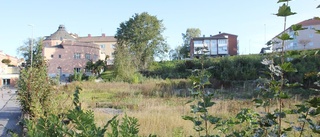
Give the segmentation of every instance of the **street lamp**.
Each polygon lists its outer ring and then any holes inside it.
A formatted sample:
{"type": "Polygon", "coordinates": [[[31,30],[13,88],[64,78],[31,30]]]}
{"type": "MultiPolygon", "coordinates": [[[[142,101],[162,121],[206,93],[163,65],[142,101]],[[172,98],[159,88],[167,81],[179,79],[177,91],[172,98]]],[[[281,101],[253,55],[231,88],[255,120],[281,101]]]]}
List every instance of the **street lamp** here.
{"type": "Polygon", "coordinates": [[[30,60],[31,68],[32,68],[33,54],[33,29],[34,25],[30,24],[27,25],[30,26],[32,30],[31,44],[30,47],[30,60]]]}

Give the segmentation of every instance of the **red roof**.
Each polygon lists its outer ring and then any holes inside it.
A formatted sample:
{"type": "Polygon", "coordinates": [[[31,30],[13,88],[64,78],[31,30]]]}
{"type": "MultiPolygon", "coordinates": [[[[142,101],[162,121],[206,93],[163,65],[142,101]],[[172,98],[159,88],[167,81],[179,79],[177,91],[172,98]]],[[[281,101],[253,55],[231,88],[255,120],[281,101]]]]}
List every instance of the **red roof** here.
{"type": "Polygon", "coordinates": [[[302,22],[297,23],[297,24],[301,24],[303,26],[318,25],[320,25],[320,19],[316,17],[311,19],[310,19],[302,21],[302,22]]]}

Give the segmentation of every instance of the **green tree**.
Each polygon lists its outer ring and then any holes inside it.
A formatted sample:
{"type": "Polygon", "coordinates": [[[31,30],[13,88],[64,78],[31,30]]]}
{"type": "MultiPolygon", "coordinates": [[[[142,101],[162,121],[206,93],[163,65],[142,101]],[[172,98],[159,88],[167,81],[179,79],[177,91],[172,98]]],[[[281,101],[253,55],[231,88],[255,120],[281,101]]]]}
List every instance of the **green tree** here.
{"type": "Polygon", "coordinates": [[[182,59],[182,54],[181,56],[180,52],[182,48],[181,46],[177,46],[175,49],[171,49],[169,52],[169,56],[170,60],[178,60],[182,59]]]}
{"type": "Polygon", "coordinates": [[[201,30],[198,28],[188,28],[186,31],[186,33],[182,33],[183,45],[180,50],[180,52],[181,56],[185,58],[190,57],[190,40],[194,37],[199,37],[201,34],[201,30]]]}
{"type": "Polygon", "coordinates": [[[31,63],[31,59],[30,61],[31,55],[30,53],[34,54],[32,56],[33,60],[35,60],[35,55],[37,51],[37,45],[38,47],[37,43],[40,43],[38,42],[43,40],[39,39],[37,40],[33,39],[30,38],[24,42],[21,46],[17,48],[17,53],[21,55],[25,60],[28,65],[32,64],[31,63]],[[31,51],[32,49],[32,53],[31,51]],[[35,42],[32,42],[33,41],[35,42]]]}
{"type": "Polygon", "coordinates": [[[161,33],[164,31],[164,27],[162,23],[162,20],[158,20],[156,16],[152,16],[145,12],[134,15],[127,21],[121,23],[119,27],[115,36],[117,39],[117,45],[115,51],[115,63],[114,61],[116,75],[120,77],[124,71],[128,71],[129,75],[137,71],[142,71],[148,68],[149,64],[154,60],[154,56],[160,56],[167,52],[168,48],[166,42],[161,33]]]}
{"type": "MultiPolygon", "coordinates": [[[[18,83],[18,98],[20,102],[22,109],[22,110],[27,117],[32,118],[38,118],[45,115],[49,112],[51,111],[49,106],[51,106],[52,101],[50,101],[50,97],[52,94],[52,87],[47,71],[47,64],[44,59],[42,55],[42,51],[43,47],[42,40],[41,38],[35,45],[33,49],[33,62],[32,67],[28,66],[21,70],[20,77],[18,83]]],[[[25,50],[25,55],[26,55],[30,54],[30,50],[29,53],[25,50]]]]}

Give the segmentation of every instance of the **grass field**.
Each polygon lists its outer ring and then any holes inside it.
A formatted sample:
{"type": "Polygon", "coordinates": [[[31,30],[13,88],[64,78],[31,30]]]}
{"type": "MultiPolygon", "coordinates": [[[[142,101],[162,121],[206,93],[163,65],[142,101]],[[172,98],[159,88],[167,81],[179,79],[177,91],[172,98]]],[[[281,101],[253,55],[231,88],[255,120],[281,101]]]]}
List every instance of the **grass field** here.
{"type": "MultiPolygon", "coordinates": [[[[189,82],[185,80],[177,80],[173,81],[163,80],[151,80],[145,82],[142,84],[132,84],[120,82],[95,83],[91,82],[82,82],[74,83],[64,86],[60,90],[64,94],[62,99],[66,100],[71,97],[76,86],[80,86],[83,90],[80,94],[82,105],[85,109],[90,109],[94,111],[97,124],[102,126],[105,123],[116,114],[112,113],[107,113],[100,110],[102,108],[111,108],[123,111],[119,114],[120,118],[126,114],[131,117],[136,117],[139,121],[139,128],[140,130],[139,135],[143,136],[147,136],[150,134],[154,134],[163,137],[169,137],[173,136],[177,137],[188,136],[199,136],[193,129],[193,124],[189,121],[183,120],[182,115],[190,115],[190,104],[185,104],[191,97],[175,96],[174,87],[186,88],[188,87],[184,84],[189,82]]],[[[260,108],[255,108],[250,98],[244,99],[234,99],[235,95],[231,98],[225,94],[217,94],[215,101],[217,104],[210,108],[208,113],[212,115],[227,119],[235,116],[242,108],[249,108],[254,110],[257,112],[263,112],[264,110],[260,108]]],[[[295,104],[302,102],[297,97],[292,99],[286,100],[284,104],[285,108],[293,108],[295,104]]],[[[285,119],[288,121],[296,121],[298,118],[290,115],[285,119]]],[[[211,133],[223,134],[217,130],[210,130],[211,133]]],[[[237,93],[238,94],[252,94],[253,90],[249,92],[237,93]]],[[[65,101],[62,105],[71,105],[69,101],[65,101]]],[[[235,130],[241,129],[241,127],[236,127],[235,130]]],[[[277,105],[275,101],[273,105],[277,105]]],[[[319,121],[319,117],[315,119],[319,121]]],[[[292,133],[294,136],[295,132],[292,133]]]]}

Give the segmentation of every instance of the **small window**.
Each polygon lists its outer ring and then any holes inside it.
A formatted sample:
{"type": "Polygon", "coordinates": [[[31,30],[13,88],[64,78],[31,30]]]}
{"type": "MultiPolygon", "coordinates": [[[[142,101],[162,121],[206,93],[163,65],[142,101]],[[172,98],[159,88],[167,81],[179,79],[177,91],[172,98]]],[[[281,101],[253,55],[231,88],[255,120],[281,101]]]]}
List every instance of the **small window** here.
{"type": "Polygon", "coordinates": [[[90,73],[92,71],[89,69],[85,69],[86,74],[87,73],[90,73]]]}
{"type": "Polygon", "coordinates": [[[91,55],[89,54],[85,54],[85,58],[89,60],[91,59],[91,55]]]}
{"type": "Polygon", "coordinates": [[[80,59],[81,58],[81,54],[79,53],[74,53],[74,59],[80,59]]]}
{"type": "Polygon", "coordinates": [[[51,57],[52,58],[55,56],[52,54],[51,57]]]}
{"type": "Polygon", "coordinates": [[[61,55],[59,55],[59,58],[61,58],[61,55]]]}
{"type": "Polygon", "coordinates": [[[311,33],[310,35],[309,33],[309,38],[313,38],[313,33],[311,33]]]}
{"type": "Polygon", "coordinates": [[[113,44],[111,46],[114,50],[116,46],[117,45],[113,44]]]}
{"type": "Polygon", "coordinates": [[[101,49],[105,49],[105,45],[103,44],[100,45],[101,49]]]}
{"type": "Polygon", "coordinates": [[[309,46],[313,46],[314,44],[315,43],[311,42],[310,41],[309,46]]]}
{"type": "Polygon", "coordinates": [[[78,73],[82,72],[81,71],[81,68],[74,68],[74,71],[78,73]]]}
{"type": "Polygon", "coordinates": [[[98,60],[98,56],[94,54],[94,56],[93,60],[96,61],[98,60]]]}

